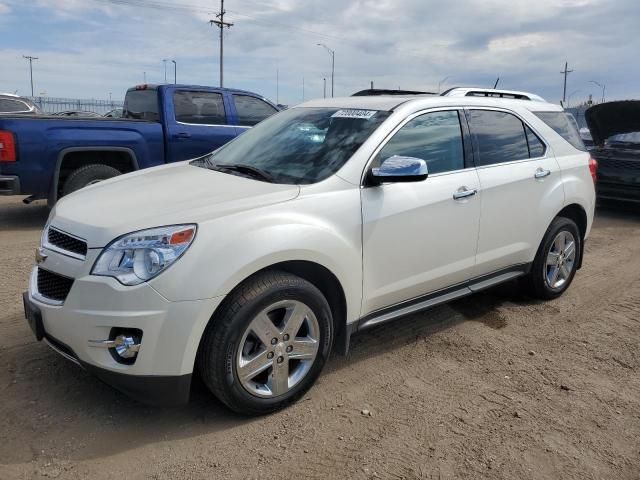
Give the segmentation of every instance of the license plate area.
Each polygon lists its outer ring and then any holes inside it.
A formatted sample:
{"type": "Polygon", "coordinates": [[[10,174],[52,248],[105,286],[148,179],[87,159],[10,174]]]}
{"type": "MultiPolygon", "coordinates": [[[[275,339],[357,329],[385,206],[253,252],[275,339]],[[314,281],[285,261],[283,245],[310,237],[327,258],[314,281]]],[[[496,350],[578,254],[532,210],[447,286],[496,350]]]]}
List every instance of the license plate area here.
{"type": "Polygon", "coordinates": [[[41,312],[29,299],[29,295],[26,291],[23,295],[23,302],[25,317],[27,321],[37,340],[40,341],[44,338],[44,329],[41,312]]]}

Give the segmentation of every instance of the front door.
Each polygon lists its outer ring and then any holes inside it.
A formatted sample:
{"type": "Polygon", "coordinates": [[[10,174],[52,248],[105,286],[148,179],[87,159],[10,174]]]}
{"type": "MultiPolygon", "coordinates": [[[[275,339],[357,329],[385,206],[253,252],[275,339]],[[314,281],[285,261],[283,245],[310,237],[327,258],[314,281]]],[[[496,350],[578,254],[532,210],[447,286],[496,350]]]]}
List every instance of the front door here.
{"type": "Polygon", "coordinates": [[[390,183],[361,189],[363,227],[363,302],[362,315],[464,282],[469,279],[474,268],[480,213],[479,182],[476,170],[465,157],[465,147],[460,120],[461,111],[445,110],[421,114],[410,119],[397,131],[376,156],[370,168],[377,166],[385,159],[395,155],[415,157],[425,160],[430,173],[426,180],[413,183],[390,183]]]}

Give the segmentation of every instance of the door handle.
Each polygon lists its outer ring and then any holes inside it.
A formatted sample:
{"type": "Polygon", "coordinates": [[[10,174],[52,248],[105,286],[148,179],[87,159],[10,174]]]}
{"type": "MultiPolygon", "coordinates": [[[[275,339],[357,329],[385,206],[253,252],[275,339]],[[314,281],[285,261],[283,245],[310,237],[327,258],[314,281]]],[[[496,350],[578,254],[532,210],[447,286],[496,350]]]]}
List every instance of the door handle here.
{"type": "Polygon", "coordinates": [[[454,191],[453,198],[455,200],[459,200],[467,198],[473,196],[477,193],[477,189],[469,189],[466,187],[460,187],[455,193],[454,191]]]}
{"type": "Polygon", "coordinates": [[[541,168],[538,168],[535,173],[534,176],[535,179],[541,179],[546,177],[550,175],[551,173],[551,171],[549,170],[545,170],[541,168]]]}
{"type": "Polygon", "coordinates": [[[192,137],[190,136],[192,135],[187,132],[179,132],[181,133],[174,134],[172,137],[175,139],[184,139],[192,137]]]}

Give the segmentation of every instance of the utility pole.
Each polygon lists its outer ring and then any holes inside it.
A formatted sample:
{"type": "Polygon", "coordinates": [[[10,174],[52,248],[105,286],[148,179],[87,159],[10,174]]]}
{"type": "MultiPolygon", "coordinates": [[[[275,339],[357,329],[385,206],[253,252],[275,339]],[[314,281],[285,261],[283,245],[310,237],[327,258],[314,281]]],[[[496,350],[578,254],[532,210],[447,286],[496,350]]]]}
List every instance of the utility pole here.
{"type": "Polygon", "coordinates": [[[146,76],[146,71],[144,71],[143,74],[143,83],[145,84],[147,83],[146,76]]]}
{"type": "Polygon", "coordinates": [[[327,51],[331,56],[332,62],[331,83],[331,96],[333,99],[334,95],[334,84],[335,62],[335,51],[331,49],[327,46],[325,44],[319,43],[318,42],[317,46],[320,46],[326,49],[327,51]]]}
{"type": "Polygon", "coordinates": [[[225,27],[229,28],[234,25],[232,23],[224,22],[224,16],[226,12],[224,9],[224,0],[221,0],[220,13],[215,15],[218,20],[211,20],[209,22],[212,26],[215,25],[220,29],[220,59],[219,63],[220,73],[220,79],[219,83],[221,88],[223,87],[223,31],[225,27]]]}
{"type": "Polygon", "coordinates": [[[566,101],[567,83],[567,78],[568,74],[573,72],[573,70],[568,70],[568,62],[565,62],[565,66],[564,71],[560,72],[560,73],[564,75],[564,83],[563,96],[563,100],[562,104],[564,105],[566,101]]]}
{"type": "Polygon", "coordinates": [[[174,65],[174,84],[177,84],[177,62],[175,60],[171,60],[174,65]]]}
{"type": "Polygon", "coordinates": [[[370,89],[373,90],[374,88],[374,82],[372,79],[370,82],[370,89]]]}
{"type": "Polygon", "coordinates": [[[277,69],[276,72],[276,102],[277,106],[280,102],[279,101],[279,69],[277,69]]]}
{"type": "Polygon", "coordinates": [[[303,75],[302,80],[302,100],[304,103],[305,99],[305,80],[303,75]]]}
{"type": "Polygon", "coordinates": [[[22,57],[29,60],[30,72],[31,95],[33,98],[34,94],[33,77],[33,73],[32,64],[33,60],[38,60],[38,57],[28,56],[24,56],[22,57]]]}
{"type": "Polygon", "coordinates": [[[164,83],[167,84],[167,59],[163,59],[164,69],[164,83]]]}
{"type": "Polygon", "coordinates": [[[326,78],[323,78],[323,98],[326,98],[326,78]]]}

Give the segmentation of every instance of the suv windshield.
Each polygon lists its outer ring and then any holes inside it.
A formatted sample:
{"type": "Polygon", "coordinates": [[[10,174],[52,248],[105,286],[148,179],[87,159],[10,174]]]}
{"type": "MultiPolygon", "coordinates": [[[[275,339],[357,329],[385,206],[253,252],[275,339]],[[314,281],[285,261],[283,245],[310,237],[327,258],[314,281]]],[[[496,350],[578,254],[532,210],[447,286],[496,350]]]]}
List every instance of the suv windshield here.
{"type": "Polygon", "coordinates": [[[328,108],[293,108],[269,118],[208,156],[195,160],[192,164],[202,167],[237,173],[250,174],[255,178],[257,171],[263,180],[291,184],[311,184],[324,180],[340,169],[380,124],[389,116],[391,112],[368,110],[328,108]]]}

